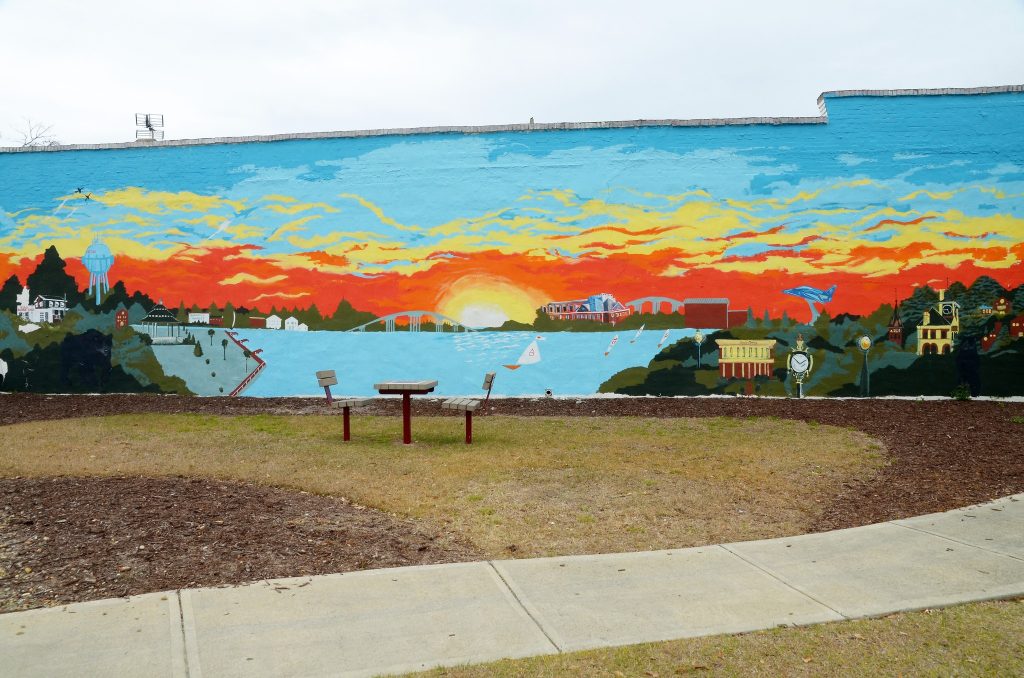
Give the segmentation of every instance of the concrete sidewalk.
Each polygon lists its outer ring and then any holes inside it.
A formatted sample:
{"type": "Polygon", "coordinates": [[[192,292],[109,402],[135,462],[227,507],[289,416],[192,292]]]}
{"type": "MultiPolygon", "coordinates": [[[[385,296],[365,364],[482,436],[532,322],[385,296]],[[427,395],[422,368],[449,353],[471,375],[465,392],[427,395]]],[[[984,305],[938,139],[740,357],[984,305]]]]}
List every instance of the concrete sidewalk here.
{"type": "Polygon", "coordinates": [[[365,676],[413,671],[438,666],[773,627],[817,623],[1024,594],[1024,494],[965,509],[834,532],[770,540],[665,551],[424,566],[270,581],[238,587],[183,590],[0,615],[0,674],[12,676],[204,676],[365,676]]]}

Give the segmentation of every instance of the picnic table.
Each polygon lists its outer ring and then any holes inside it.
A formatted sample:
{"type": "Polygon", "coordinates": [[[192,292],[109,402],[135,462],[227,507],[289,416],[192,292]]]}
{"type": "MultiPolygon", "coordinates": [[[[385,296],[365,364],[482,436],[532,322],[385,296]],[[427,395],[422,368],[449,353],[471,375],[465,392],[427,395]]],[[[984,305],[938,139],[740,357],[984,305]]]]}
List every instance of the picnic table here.
{"type": "Polygon", "coordinates": [[[388,395],[399,394],[403,396],[403,443],[408,444],[412,443],[411,434],[411,395],[424,395],[433,391],[438,383],[435,379],[431,381],[394,381],[375,383],[374,387],[381,395],[388,395]]]}

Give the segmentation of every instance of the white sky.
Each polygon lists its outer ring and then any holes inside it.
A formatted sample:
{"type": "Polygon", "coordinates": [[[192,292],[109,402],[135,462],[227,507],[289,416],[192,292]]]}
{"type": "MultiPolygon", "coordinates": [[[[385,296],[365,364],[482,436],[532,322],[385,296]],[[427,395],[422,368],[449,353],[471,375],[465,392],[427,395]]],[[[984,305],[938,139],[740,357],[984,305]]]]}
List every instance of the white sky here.
{"type": "Polygon", "coordinates": [[[815,98],[822,90],[1024,84],[1024,0],[772,0],[686,2],[666,0],[435,0],[260,0],[234,1],[0,0],[0,146],[13,145],[24,118],[48,123],[65,144],[134,140],[134,112],[165,113],[168,138],[434,125],[564,121],[788,115],[817,115],[815,98]]]}

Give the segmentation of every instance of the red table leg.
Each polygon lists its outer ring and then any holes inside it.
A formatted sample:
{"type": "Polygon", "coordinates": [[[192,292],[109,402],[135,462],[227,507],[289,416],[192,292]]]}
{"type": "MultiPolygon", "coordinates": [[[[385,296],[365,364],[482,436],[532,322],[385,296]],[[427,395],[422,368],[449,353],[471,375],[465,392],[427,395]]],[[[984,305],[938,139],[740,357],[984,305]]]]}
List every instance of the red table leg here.
{"type": "Polygon", "coordinates": [[[350,441],[350,408],[347,406],[343,408],[343,441],[350,441]]]}
{"type": "Polygon", "coordinates": [[[465,413],[466,431],[466,444],[471,444],[472,440],[472,411],[467,409],[465,413]]]}
{"type": "Polygon", "coordinates": [[[412,442],[411,435],[411,394],[407,393],[403,393],[403,440],[404,444],[409,444],[412,442]]]}

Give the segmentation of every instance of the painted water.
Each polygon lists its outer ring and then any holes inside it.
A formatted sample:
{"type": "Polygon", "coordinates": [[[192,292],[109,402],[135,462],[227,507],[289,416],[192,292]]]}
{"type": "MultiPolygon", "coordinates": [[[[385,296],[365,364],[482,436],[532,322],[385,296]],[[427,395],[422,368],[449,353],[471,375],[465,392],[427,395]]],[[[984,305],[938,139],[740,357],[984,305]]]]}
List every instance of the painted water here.
{"type": "MultiPolygon", "coordinates": [[[[646,365],[657,353],[663,330],[646,331],[632,343],[636,330],[618,332],[540,333],[530,332],[410,333],[293,332],[270,330],[239,330],[237,335],[253,349],[261,348],[268,367],[242,395],[249,396],[307,396],[320,394],[315,377],[316,370],[336,370],[340,384],[332,391],[340,395],[376,395],[373,383],[392,380],[439,380],[435,395],[479,395],[485,372],[497,372],[493,393],[512,396],[541,395],[548,389],[555,395],[594,395],[602,382],[626,367],[646,365]],[[508,369],[537,336],[542,360],[513,370],[508,369]],[[621,338],[608,357],[604,353],[616,333],[621,338]]],[[[692,335],[693,329],[672,330],[667,344],[692,335]]]]}

